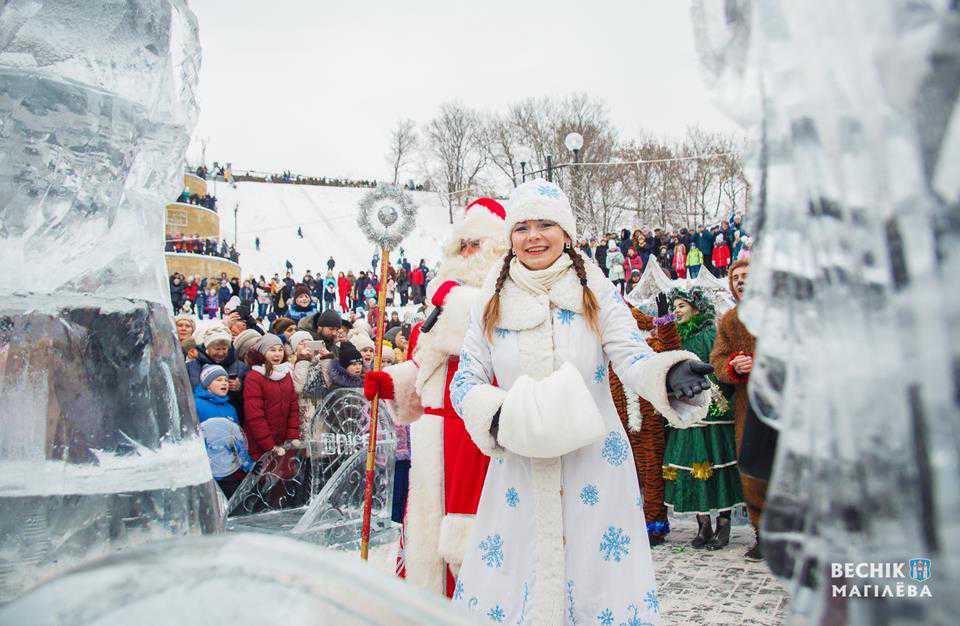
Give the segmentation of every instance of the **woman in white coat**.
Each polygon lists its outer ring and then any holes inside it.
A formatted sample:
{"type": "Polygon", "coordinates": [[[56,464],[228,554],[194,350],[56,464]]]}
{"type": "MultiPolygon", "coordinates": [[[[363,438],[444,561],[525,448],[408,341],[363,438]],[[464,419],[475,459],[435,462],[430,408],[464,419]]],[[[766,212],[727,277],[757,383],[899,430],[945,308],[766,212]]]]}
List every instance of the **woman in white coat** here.
{"type": "Polygon", "coordinates": [[[659,606],[638,483],[630,448],[610,395],[607,368],[611,363],[625,385],[648,400],[674,424],[690,424],[705,417],[709,401],[705,376],[713,369],[685,351],[654,353],[643,340],[619,292],[594,264],[585,262],[571,244],[577,237],[572,209],[560,188],[538,179],[516,188],[511,196],[506,222],[512,249],[499,269],[486,280],[487,294],[473,310],[451,390],[451,400],[479,449],[492,456],[476,519],[454,593],[454,602],[495,622],[552,626],[559,624],[659,624],[659,606]]]}

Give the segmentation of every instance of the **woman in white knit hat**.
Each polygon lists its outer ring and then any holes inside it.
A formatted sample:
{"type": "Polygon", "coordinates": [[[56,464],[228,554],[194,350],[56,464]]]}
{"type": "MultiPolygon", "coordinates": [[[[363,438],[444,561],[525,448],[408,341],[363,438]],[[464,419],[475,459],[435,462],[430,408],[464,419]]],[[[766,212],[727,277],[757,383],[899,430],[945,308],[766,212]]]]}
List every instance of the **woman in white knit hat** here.
{"type": "Polygon", "coordinates": [[[451,389],[451,399],[477,446],[493,457],[454,594],[454,602],[495,622],[549,624],[659,623],[659,607],[639,487],[630,448],[610,395],[607,368],[612,365],[626,387],[650,401],[673,425],[690,425],[706,417],[710,389],[704,375],[713,369],[688,352],[654,353],[644,342],[617,288],[571,246],[577,235],[573,210],[559,186],[537,179],[515,188],[508,205],[506,226],[511,248],[500,269],[486,277],[487,296],[474,308],[451,389]]]}

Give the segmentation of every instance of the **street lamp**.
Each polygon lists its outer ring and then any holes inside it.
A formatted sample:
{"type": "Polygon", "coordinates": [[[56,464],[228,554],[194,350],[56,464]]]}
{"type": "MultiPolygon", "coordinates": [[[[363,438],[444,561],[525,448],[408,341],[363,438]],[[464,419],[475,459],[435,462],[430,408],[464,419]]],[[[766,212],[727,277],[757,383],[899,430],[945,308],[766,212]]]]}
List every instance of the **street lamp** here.
{"type": "Polygon", "coordinates": [[[572,132],[566,135],[564,142],[567,149],[573,152],[574,156],[574,162],[579,162],[579,157],[580,151],[583,145],[583,137],[580,133],[572,132]]]}

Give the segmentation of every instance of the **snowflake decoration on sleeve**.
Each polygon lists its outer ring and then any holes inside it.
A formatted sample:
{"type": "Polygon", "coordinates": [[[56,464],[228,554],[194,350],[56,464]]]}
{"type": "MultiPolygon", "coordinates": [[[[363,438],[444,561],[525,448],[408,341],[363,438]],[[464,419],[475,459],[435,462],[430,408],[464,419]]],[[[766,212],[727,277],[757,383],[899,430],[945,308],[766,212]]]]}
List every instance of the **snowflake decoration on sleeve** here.
{"type": "Polygon", "coordinates": [[[481,558],[488,567],[494,567],[499,568],[503,565],[504,555],[502,545],[502,538],[500,534],[493,534],[488,536],[478,545],[481,552],[481,558]]]}
{"type": "Polygon", "coordinates": [[[615,431],[610,431],[604,440],[602,448],[601,455],[611,466],[619,466],[627,459],[628,453],[628,445],[623,436],[619,433],[615,431]]]}
{"type": "Polygon", "coordinates": [[[519,496],[518,492],[514,487],[510,487],[505,494],[506,505],[512,508],[516,508],[519,502],[519,496]]]}
{"type": "Polygon", "coordinates": [[[560,323],[564,325],[570,325],[576,315],[574,311],[567,310],[562,308],[557,310],[557,318],[560,323]]]}
{"type": "Polygon", "coordinates": [[[595,485],[589,484],[581,488],[580,498],[583,503],[589,506],[595,506],[599,501],[599,493],[598,489],[595,485]]]}
{"type": "Polygon", "coordinates": [[[461,579],[458,578],[456,582],[453,597],[454,600],[460,600],[463,596],[464,591],[464,587],[461,579]]]}
{"type": "Polygon", "coordinates": [[[603,626],[612,626],[614,619],[612,611],[608,608],[606,608],[597,615],[597,622],[603,626]]]}
{"type": "Polygon", "coordinates": [[[507,337],[511,333],[510,329],[497,327],[495,330],[495,333],[497,337],[502,339],[507,337]]]}
{"type": "Polygon", "coordinates": [[[606,378],[607,374],[607,368],[606,363],[602,363],[597,366],[594,372],[593,377],[593,381],[598,384],[604,382],[606,378]]]}
{"type": "Polygon", "coordinates": [[[629,546],[631,542],[631,538],[624,532],[622,528],[616,528],[610,525],[603,535],[600,544],[600,552],[606,562],[612,560],[619,562],[629,554],[629,546]]]}
{"type": "Polygon", "coordinates": [[[630,336],[631,340],[635,343],[640,343],[642,344],[646,342],[642,334],[637,330],[632,331],[630,336]]]}

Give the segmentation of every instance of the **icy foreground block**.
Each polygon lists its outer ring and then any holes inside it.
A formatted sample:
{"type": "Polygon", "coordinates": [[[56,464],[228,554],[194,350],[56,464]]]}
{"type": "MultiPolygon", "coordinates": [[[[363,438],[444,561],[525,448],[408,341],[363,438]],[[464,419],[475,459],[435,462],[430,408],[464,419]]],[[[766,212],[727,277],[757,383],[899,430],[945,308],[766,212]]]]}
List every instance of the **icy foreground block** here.
{"type": "Polygon", "coordinates": [[[758,339],[756,361],[750,380],[750,399],[760,417],[781,430],[777,458],[764,512],[764,554],[773,572],[792,581],[791,624],[955,624],[960,611],[960,489],[960,392],[960,226],[955,155],[959,154],[960,20],[956,2],[894,0],[819,2],[700,0],[693,5],[694,30],[704,72],[721,105],[754,136],[755,194],[748,226],[758,241],[740,317],[758,339]],[[890,562],[905,565],[914,558],[930,558],[934,574],[929,584],[933,597],[836,598],[832,587],[915,583],[909,579],[831,579],[831,563],[890,562]]]}
{"type": "Polygon", "coordinates": [[[97,626],[227,624],[238,626],[271,624],[348,626],[363,624],[396,625],[451,625],[476,623],[454,611],[448,601],[380,572],[360,560],[357,554],[345,555],[274,535],[233,534],[156,543],[96,561],[38,587],[30,594],[0,610],[0,623],[9,624],[97,626]]]}
{"type": "Polygon", "coordinates": [[[6,2],[0,12],[0,258],[0,412],[0,602],[7,601],[52,572],[99,553],[158,538],[220,530],[223,520],[197,424],[186,374],[170,319],[162,247],[163,203],[180,189],[184,151],[196,117],[195,88],[199,54],[196,20],[181,0],[66,1],[6,2]]]}

